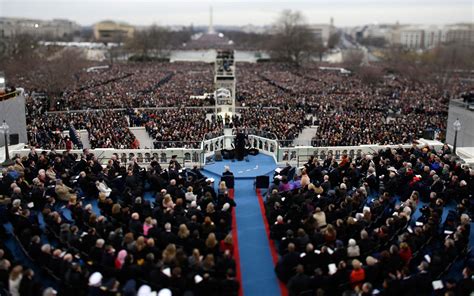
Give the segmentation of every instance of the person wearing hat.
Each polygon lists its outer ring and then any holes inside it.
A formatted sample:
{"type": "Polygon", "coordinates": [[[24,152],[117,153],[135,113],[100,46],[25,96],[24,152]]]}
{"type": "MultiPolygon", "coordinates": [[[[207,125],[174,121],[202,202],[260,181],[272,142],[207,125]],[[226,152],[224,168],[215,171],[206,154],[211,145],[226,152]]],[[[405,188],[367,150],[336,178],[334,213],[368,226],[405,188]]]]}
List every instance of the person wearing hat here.
{"type": "Polygon", "coordinates": [[[102,275],[100,272],[93,272],[89,278],[88,285],[89,286],[88,293],[89,296],[98,296],[102,295],[101,287],[102,283],[103,276],[102,275]]]}
{"type": "MultiPolygon", "coordinates": [[[[166,288],[163,289],[162,289],[158,292],[157,296],[172,296],[172,293],[170,289],[166,288]]],[[[153,294],[150,294],[150,296],[153,296],[153,294]]]]}
{"type": "Polygon", "coordinates": [[[177,160],[177,155],[172,155],[172,157],[169,164],[169,169],[172,169],[177,171],[181,169],[182,166],[180,164],[177,160]]]}

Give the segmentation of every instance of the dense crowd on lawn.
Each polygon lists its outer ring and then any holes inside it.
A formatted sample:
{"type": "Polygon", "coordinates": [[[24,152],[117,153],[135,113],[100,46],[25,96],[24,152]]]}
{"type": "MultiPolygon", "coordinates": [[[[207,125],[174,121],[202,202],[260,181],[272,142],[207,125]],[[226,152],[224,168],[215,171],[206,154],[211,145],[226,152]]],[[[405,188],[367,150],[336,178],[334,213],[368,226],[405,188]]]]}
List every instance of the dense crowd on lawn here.
{"type": "Polygon", "coordinates": [[[202,64],[179,63],[175,65],[175,73],[172,78],[155,92],[153,94],[156,98],[157,102],[164,101],[172,102],[170,106],[175,106],[178,104],[182,106],[198,106],[209,105],[209,101],[196,99],[190,99],[190,96],[201,96],[206,93],[210,93],[214,91],[214,73],[212,65],[202,64]]]}
{"type": "Polygon", "coordinates": [[[34,77],[11,77],[11,84],[20,85],[26,89],[27,93],[32,94],[28,98],[28,104],[32,112],[41,107],[43,112],[50,111],[84,110],[89,109],[130,108],[176,106],[176,101],[185,106],[205,105],[210,102],[199,100],[190,100],[190,95],[199,95],[213,91],[213,65],[204,63],[117,63],[108,68],[100,68],[81,72],[76,74],[76,83],[62,93],[60,97],[48,98],[48,100],[36,100],[37,94],[45,93],[44,86],[37,84],[34,77]]]}
{"type": "Polygon", "coordinates": [[[134,149],[139,148],[139,143],[134,134],[130,131],[128,122],[124,112],[118,111],[102,110],[104,111],[98,111],[67,113],[53,113],[27,117],[27,129],[29,144],[34,147],[39,147],[47,149],[70,149],[74,148],[73,143],[70,143],[70,136],[64,135],[63,131],[68,131],[71,125],[77,130],[87,130],[89,141],[91,148],[110,148],[125,149],[129,148],[134,149]]]}
{"type": "Polygon", "coordinates": [[[247,109],[241,109],[240,113],[240,117],[235,116],[233,119],[233,124],[235,128],[255,129],[258,131],[271,133],[274,136],[269,136],[269,138],[275,138],[279,140],[282,145],[286,146],[290,145],[295,138],[304,129],[305,115],[304,110],[298,109],[289,109],[249,108],[247,109]]]}
{"type": "Polygon", "coordinates": [[[206,110],[200,109],[179,109],[152,110],[142,111],[138,111],[130,115],[130,124],[133,126],[145,126],[146,130],[154,142],[154,148],[158,149],[163,148],[180,147],[199,148],[203,139],[210,139],[222,135],[223,129],[223,125],[222,120],[206,119],[206,110]]]}
{"type": "Polygon", "coordinates": [[[15,158],[15,164],[2,171],[0,185],[1,234],[0,249],[0,293],[13,296],[46,295],[94,295],[152,295],[150,291],[159,291],[160,295],[238,295],[239,283],[236,279],[236,263],[233,258],[234,248],[231,232],[232,210],[236,205],[223,182],[216,191],[211,180],[206,180],[197,168],[183,172],[176,160],[171,160],[168,167],[163,168],[154,160],[147,169],[140,168],[134,160],[122,164],[117,156],[113,156],[104,167],[97,161],[97,157],[85,149],[83,155],[73,155],[66,152],[59,154],[43,152],[39,155],[33,148],[27,157],[15,158]]]}
{"type": "MultiPolygon", "coordinates": [[[[318,146],[345,146],[367,144],[385,144],[410,143],[422,136],[425,130],[435,131],[442,139],[446,126],[448,95],[439,91],[438,86],[426,83],[414,85],[408,81],[401,78],[388,77],[374,85],[364,84],[358,76],[343,74],[333,71],[323,71],[315,67],[305,68],[300,70],[283,66],[279,64],[268,63],[259,65],[242,65],[236,69],[241,76],[250,76],[251,83],[238,84],[237,93],[241,103],[247,106],[272,106],[284,108],[292,107],[300,109],[313,116],[313,124],[319,126],[314,138],[313,145],[318,146]],[[251,95],[247,89],[251,89],[251,95]]],[[[269,116],[269,122],[280,119],[269,116]]]]}
{"type": "MultiPolygon", "coordinates": [[[[432,131],[441,141],[445,137],[448,98],[473,87],[456,81],[447,91],[441,92],[438,86],[428,83],[413,83],[397,76],[382,76],[377,83],[367,84],[356,74],[343,74],[336,71],[321,70],[313,64],[301,69],[278,63],[261,63],[253,64],[239,63],[236,68],[237,89],[236,94],[238,105],[251,108],[243,111],[243,120],[237,124],[257,129],[269,127],[286,145],[290,145],[304,126],[311,125],[319,126],[311,144],[315,146],[354,146],[364,144],[386,144],[411,143],[422,136],[427,131],[432,131]],[[262,107],[275,107],[281,110],[260,112],[262,107]],[[263,114],[256,119],[251,115],[257,112],[263,114]]],[[[28,116],[40,116],[48,121],[54,121],[54,116],[45,112],[52,110],[97,109],[151,107],[174,107],[205,106],[214,103],[208,99],[189,98],[190,96],[208,93],[213,90],[213,68],[211,64],[197,63],[116,63],[113,67],[78,74],[76,85],[64,91],[63,96],[52,100],[31,92],[27,100],[28,116]]],[[[195,137],[185,136],[184,141],[200,141],[201,133],[196,133],[195,137]]],[[[31,83],[30,90],[41,89],[31,80],[16,80],[31,83]]],[[[162,128],[157,121],[148,123],[154,130],[162,128]]],[[[50,137],[40,141],[33,141],[51,146],[50,137]]],[[[166,118],[168,124],[173,118],[166,118]]]]}
{"type": "Polygon", "coordinates": [[[404,149],[385,149],[373,155],[361,156],[354,159],[344,155],[339,163],[329,156],[323,160],[311,158],[297,175],[291,167],[284,168],[270,186],[265,202],[266,212],[271,234],[281,256],[275,270],[278,278],[287,284],[289,295],[311,295],[324,292],[324,295],[352,295],[350,291],[360,295],[469,295],[474,289],[474,255],[468,251],[471,222],[470,216],[474,215],[474,170],[451,159],[450,149],[445,145],[441,151],[436,151],[428,147],[404,149]],[[441,288],[434,288],[432,281],[442,280],[441,288]],[[454,266],[455,261],[463,266],[454,266]]]}

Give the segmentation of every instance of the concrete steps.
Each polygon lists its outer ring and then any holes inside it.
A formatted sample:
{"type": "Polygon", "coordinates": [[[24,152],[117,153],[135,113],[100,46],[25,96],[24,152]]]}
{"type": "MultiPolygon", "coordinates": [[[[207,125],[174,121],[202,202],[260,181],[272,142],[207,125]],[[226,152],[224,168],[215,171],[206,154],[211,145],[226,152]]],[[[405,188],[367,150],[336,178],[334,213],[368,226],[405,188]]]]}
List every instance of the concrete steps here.
{"type": "Polygon", "coordinates": [[[314,136],[315,136],[318,129],[318,127],[316,126],[311,126],[309,127],[305,127],[303,130],[293,142],[293,145],[296,146],[311,146],[311,141],[314,136]]]}
{"type": "Polygon", "coordinates": [[[78,133],[83,146],[83,148],[91,148],[89,140],[89,135],[87,130],[79,130],[77,131],[78,133]]]}
{"type": "Polygon", "coordinates": [[[145,129],[145,127],[129,127],[130,130],[135,136],[138,140],[140,144],[140,148],[142,149],[147,148],[153,148],[153,140],[145,129]]]}

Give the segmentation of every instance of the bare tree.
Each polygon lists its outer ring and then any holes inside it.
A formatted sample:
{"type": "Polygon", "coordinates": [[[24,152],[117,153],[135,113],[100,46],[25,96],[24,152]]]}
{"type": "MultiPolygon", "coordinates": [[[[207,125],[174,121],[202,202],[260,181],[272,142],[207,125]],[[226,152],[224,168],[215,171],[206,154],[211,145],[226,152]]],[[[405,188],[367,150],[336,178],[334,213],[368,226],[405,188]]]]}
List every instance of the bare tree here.
{"type": "Polygon", "coordinates": [[[319,42],[316,39],[314,34],[306,23],[302,14],[298,11],[284,10],[274,25],[273,31],[274,33],[273,39],[269,44],[269,49],[274,58],[293,63],[299,67],[305,59],[309,59],[314,53],[317,48],[319,42]]]}
{"type": "Polygon", "coordinates": [[[364,55],[362,51],[357,49],[349,49],[343,52],[343,63],[344,67],[345,67],[352,71],[357,71],[358,69],[361,65],[363,61],[364,55]]]}
{"type": "Polygon", "coordinates": [[[161,55],[163,51],[168,48],[168,43],[170,35],[168,30],[166,28],[153,25],[143,30],[135,31],[133,38],[127,40],[126,45],[127,49],[144,57],[150,57],[150,55],[161,55]]]}
{"type": "Polygon", "coordinates": [[[341,34],[340,32],[334,32],[336,33],[332,33],[329,37],[327,45],[328,48],[332,49],[336,47],[340,40],[341,34]]]}
{"type": "Polygon", "coordinates": [[[458,44],[442,44],[431,50],[426,50],[422,53],[418,53],[404,49],[400,47],[390,47],[386,53],[385,58],[386,65],[390,71],[394,72],[410,81],[414,87],[418,83],[423,83],[427,82],[432,83],[438,87],[440,91],[448,90],[451,84],[456,70],[471,70],[474,66],[474,52],[470,47],[458,44]]]}
{"type": "Polygon", "coordinates": [[[472,70],[474,67],[474,51],[471,47],[455,43],[443,45],[437,47],[430,52],[424,55],[424,59],[423,61],[429,69],[430,75],[428,76],[432,82],[433,82],[441,89],[448,89],[450,86],[453,79],[456,75],[456,71],[472,70]]]}
{"type": "Polygon", "coordinates": [[[38,80],[45,88],[52,97],[59,96],[66,88],[74,88],[76,81],[75,75],[77,75],[86,65],[86,61],[81,50],[69,48],[63,48],[54,55],[47,59],[47,61],[40,66],[38,70],[38,80]]]}
{"type": "Polygon", "coordinates": [[[18,77],[27,75],[30,70],[36,67],[39,62],[38,55],[38,44],[37,39],[30,35],[24,34],[15,34],[7,38],[3,39],[3,49],[0,55],[1,64],[4,69],[7,76],[11,77],[18,76],[18,77]]]}

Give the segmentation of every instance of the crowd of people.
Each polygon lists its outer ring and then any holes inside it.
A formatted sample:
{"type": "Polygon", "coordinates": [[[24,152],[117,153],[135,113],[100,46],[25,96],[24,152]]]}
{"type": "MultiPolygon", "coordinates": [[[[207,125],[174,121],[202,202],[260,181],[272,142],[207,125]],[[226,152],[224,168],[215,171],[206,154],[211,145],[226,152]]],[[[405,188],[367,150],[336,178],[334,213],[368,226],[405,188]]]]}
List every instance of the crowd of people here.
{"type": "Polygon", "coordinates": [[[212,120],[206,119],[207,109],[185,109],[177,108],[175,109],[164,109],[141,111],[137,111],[130,115],[130,124],[133,126],[145,126],[146,130],[154,142],[154,148],[158,149],[176,147],[199,148],[202,140],[216,137],[222,135],[223,129],[223,120],[218,120],[214,116],[212,120]]]}
{"type": "MultiPolygon", "coordinates": [[[[413,85],[411,82],[399,77],[384,77],[379,83],[371,85],[363,82],[357,74],[349,75],[334,71],[321,70],[316,67],[309,67],[299,70],[275,62],[255,65],[240,65],[237,70],[241,77],[249,76],[248,83],[238,84],[237,91],[239,99],[242,105],[255,107],[264,106],[287,108],[291,107],[303,110],[314,117],[312,124],[318,126],[313,142],[313,146],[355,146],[363,144],[408,144],[421,137],[427,131],[434,132],[442,141],[446,127],[448,94],[441,92],[437,86],[429,83],[413,85]]],[[[269,120],[277,120],[281,117],[273,118],[270,115],[269,120]]]]}
{"type": "Polygon", "coordinates": [[[128,120],[124,111],[102,110],[96,110],[85,112],[47,113],[35,116],[27,116],[27,130],[29,142],[31,146],[47,149],[65,149],[80,148],[69,142],[71,138],[71,127],[75,130],[85,130],[88,134],[89,145],[92,149],[99,148],[136,149],[141,146],[134,134],[130,131],[128,120]],[[69,133],[64,133],[64,131],[69,131],[69,133]]]}
{"type": "Polygon", "coordinates": [[[236,278],[236,266],[232,234],[232,210],[236,205],[225,183],[220,184],[217,191],[213,185],[213,180],[205,178],[197,168],[184,170],[176,160],[172,159],[167,167],[162,168],[158,162],[152,161],[148,168],[140,168],[135,159],[123,164],[117,155],[113,156],[104,167],[98,162],[97,157],[87,149],[80,155],[74,155],[67,152],[57,154],[53,151],[37,153],[33,147],[27,156],[15,159],[15,164],[2,170],[0,185],[0,206],[2,223],[0,229],[0,294],[13,296],[34,295],[153,295],[152,291],[161,295],[237,295],[240,285],[236,278]]]}
{"type": "MultiPolygon", "coordinates": [[[[443,141],[445,137],[448,99],[457,93],[441,92],[438,86],[430,83],[414,83],[398,76],[382,76],[373,84],[364,82],[358,74],[345,74],[335,71],[322,70],[313,64],[303,68],[296,68],[280,63],[239,63],[236,68],[236,97],[241,115],[234,126],[268,129],[268,132],[274,133],[285,146],[299,144],[293,141],[306,126],[318,126],[311,142],[312,146],[355,146],[365,144],[409,144],[427,134],[443,141]],[[269,107],[279,109],[263,109],[269,107]]],[[[184,63],[118,63],[109,68],[88,71],[78,74],[76,85],[64,91],[61,97],[52,99],[31,91],[27,99],[28,115],[41,117],[43,122],[54,122],[56,115],[46,112],[54,110],[119,109],[163,107],[180,108],[195,106],[212,106],[213,100],[194,97],[213,91],[213,69],[212,64],[184,63]]],[[[29,143],[36,143],[40,147],[52,147],[51,140],[60,137],[54,128],[42,133],[42,126],[30,125],[31,134],[45,134],[44,139],[32,139],[29,143]]],[[[185,128],[176,132],[177,136],[165,136],[156,141],[202,141],[202,132],[188,134],[185,128]],[[184,133],[185,139],[178,139],[184,133]]],[[[155,120],[141,125],[151,126],[154,131],[169,128],[155,120]]],[[[458,87],[454,85],[452,89],[457,91],[466,90],[469,86],[458,87]]],[[[109,131],[98,131],[105,128],[99,126],[95,131],[100,135],[109,131]]],[[[163,119],[164,125],[172,121],[173,117],[163,119]]],[[[204,127],[203,132],[214,131],[213,127],[204,127]]],[[[107,147],[120,147],[113,144],[103,144],[107,147]]],[[[172,116],[176,116],[176,112],[167,112],[172,116]]],[[[132,148],[126,142],[123,147],[132,148]]],[[[31,89],[36,89],[33,82],[31,89]]],[[[100,121],[101,117],[93,120],[100,121]]]]}
{"type": "Polygon", "coordinates": [[[409,149],[402,148],[381,150],[373,155],[360,156],[352,159],[345,154],[339,162],[329,156],[323,160],[310,158],[298,175],[289,167],[283,169],[269,188],[265,203],[271,238],[275,241],[280,257],[275,269],[278,278],[288,285],[289,295],[314,295],[319,292],[328,295],[408,295],[470,295],[474,289],[474,258],[468,247],[471,230],[471,218],[474,213],[473,195],[474,191],[474,170],[461,164],[451,157],[451,151],[447,145],[440,151],[415,145],[409,149]],[[453,267],[459,260],[462,266],[453,267]]]}
{"type": "Polygon", "coordinates": [[[274,139],[278,139],[283,147],[291,145],[293,141],[304,128],[305,118],[305,114],[303,110],[293,109],[255,108],[246,108],[240,110],[240,116],[234,116],[233,121],[234,128],[253,129],[266,133],[271,133],[274,139]]]}

